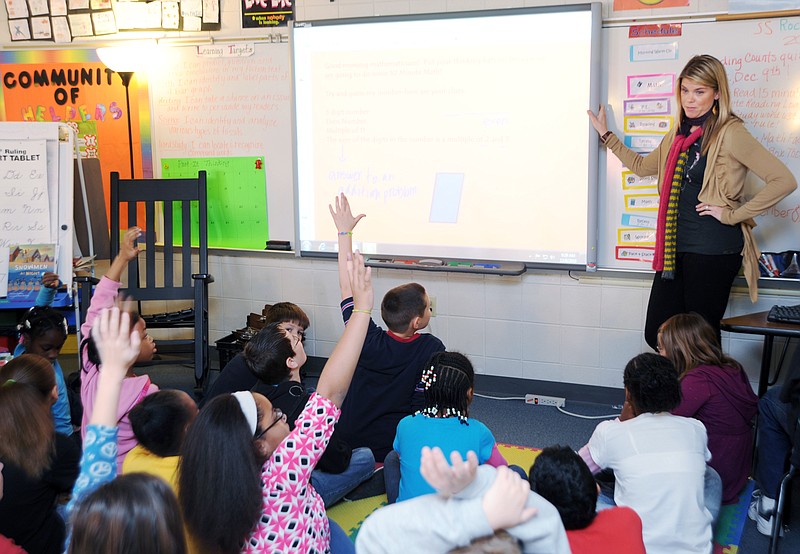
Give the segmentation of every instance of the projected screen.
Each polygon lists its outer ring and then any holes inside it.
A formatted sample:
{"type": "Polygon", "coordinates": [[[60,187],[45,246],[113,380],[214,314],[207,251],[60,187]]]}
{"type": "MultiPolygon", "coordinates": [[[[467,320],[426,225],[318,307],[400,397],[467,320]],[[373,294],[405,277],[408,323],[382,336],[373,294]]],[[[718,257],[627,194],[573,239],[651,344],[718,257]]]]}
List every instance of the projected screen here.
{"type": "Polygon", "coordinates": [[[416,18],[378,18],[300,23],[292,31],[296,133],[295,164],[300,248],[303,255],[335,252],[337,235],[327,206],[340,191],[348,196],[354,213],[367,213],[354,234],[355,245],[368,254],[496,260],[551,264],[587,265],[587,252],[593,252],[597,138],[588,121],[586,109],[597,104],[593,52],[599,36],[599,7],[585,5],[423,16],[416,18]]]}

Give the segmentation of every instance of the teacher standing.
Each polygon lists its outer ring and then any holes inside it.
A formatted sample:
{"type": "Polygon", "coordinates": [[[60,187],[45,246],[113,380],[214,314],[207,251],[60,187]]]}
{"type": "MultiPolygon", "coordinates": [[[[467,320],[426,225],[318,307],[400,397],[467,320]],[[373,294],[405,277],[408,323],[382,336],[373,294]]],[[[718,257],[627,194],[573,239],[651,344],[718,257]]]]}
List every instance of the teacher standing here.
{"type": "Polygon", "coordinates": [[[600,105],[598,113],[587,112],[602,142],[634,173],[640,176],[658,175],[659,205],[653,268],[656,272],[652,284],[645,325],[645,340],[657,351],[657,333],[661,324],[677,313],[697,312],[711,324],[719,337],[719,323],[725,311],[733,281],[742,266],[752,302],[757,299],[758,265],[759,250],[753,237],[754,217],[781,201],[797,187],[796,180],[786,166],[759,143],[746,129],[741,119],[732,112],[726,72],[720,61],[709,55],[698,55],[689,60],[678,78],[676,100],[679,106],[676,128],[670,131],[655,150],[643,156],[627,148],[607,127],[605,107],[600,105]],[[766,185],[750,198],[744,196],[744,185],[748,169],[762,179],[766,185]]]}

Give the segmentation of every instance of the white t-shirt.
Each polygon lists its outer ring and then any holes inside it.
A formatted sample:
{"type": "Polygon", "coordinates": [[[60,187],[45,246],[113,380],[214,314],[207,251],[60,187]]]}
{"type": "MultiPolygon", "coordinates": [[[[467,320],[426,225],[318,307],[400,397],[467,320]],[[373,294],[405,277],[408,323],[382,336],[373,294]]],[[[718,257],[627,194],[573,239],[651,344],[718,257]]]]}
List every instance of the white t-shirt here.
{"type": "Polygon", "coordinates": [[[648,554],[712,553],[712,517],[704,504],[704,482],[706,463],[710,458],[705,427],[698,420],[663,413],[647,413],[623,422],[616,420],[599,423],[588,443],[591,456],[600,467],[613,469],[616,481],[614,500],[618,506],[628,506],[635,510],[642,519],[644,541],[648,554]]]}

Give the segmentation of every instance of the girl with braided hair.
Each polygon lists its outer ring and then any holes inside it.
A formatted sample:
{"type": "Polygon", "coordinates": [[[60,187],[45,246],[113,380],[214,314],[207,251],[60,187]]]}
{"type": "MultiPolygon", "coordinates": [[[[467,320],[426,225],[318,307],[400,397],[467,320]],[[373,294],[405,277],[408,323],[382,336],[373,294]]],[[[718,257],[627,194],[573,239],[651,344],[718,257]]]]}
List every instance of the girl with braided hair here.
{"type": "Polygon", "coordinates": [[[463,460],[469,451],[476,452],[479,464],[487,463],[495,467],[508,465],[498,449],[492,432],[482,423],[469,417],[469,406],[473,398],[474,378],[474,369],[468,358],[460,352],[444,352],[434,353],[423,370],[422,379],[424,385],[425,407],[418,412],[402,419],[398,425],[393,445],[394,450],[387,455],[384,465],[384,475],[389,503],[400,501],[435,492],[419,473],[422,447],[440,447],[447,457],[456,452],[463,460]]]}
{"type": "MultiPolygon", "coordinates": [[[[20,340],[14,352],[15,357],[26,353],[39,355],[49,361],[52,366],[59,397],[51,407],[56,432],[68,436],[73,436],[73,427],[67,388],[63,372],[58,360],[59,355],[68,335],[68,324],[63,314],[47,305],[41,305],[40,300],[43,296],[42,292],[37,299],[37,305],[28,310],[19,322],[17,327],[20,334],[20,340]]],[[[42,290],[47,291],[56,291],[45,284],[42,290]]],[[[54,280],[58,281],[57,275],[54,280]]]]}

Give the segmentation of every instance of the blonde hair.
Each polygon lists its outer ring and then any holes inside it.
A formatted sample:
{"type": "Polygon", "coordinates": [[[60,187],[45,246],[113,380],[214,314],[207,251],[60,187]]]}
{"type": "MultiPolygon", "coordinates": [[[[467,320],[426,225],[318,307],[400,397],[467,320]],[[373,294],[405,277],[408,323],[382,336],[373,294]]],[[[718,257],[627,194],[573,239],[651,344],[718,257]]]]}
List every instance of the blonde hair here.
{"type": "Polygon", "coordinates": [[[710,145],[714,143],[718,136],[721,127],[731,119],[740,120],[732,111],[727,76],[724,65],[716,58],[710,55],[705,54],[692,57],[680,73],[675,94],[678,107],[678,127],[682,124],[685,117],[681,101],[681,86],[684,79],[689,79],[699,84],[713,89],[719,96],[712,107],[712,113],[704,123],[701,155],[707,155],[710,145]]]}

